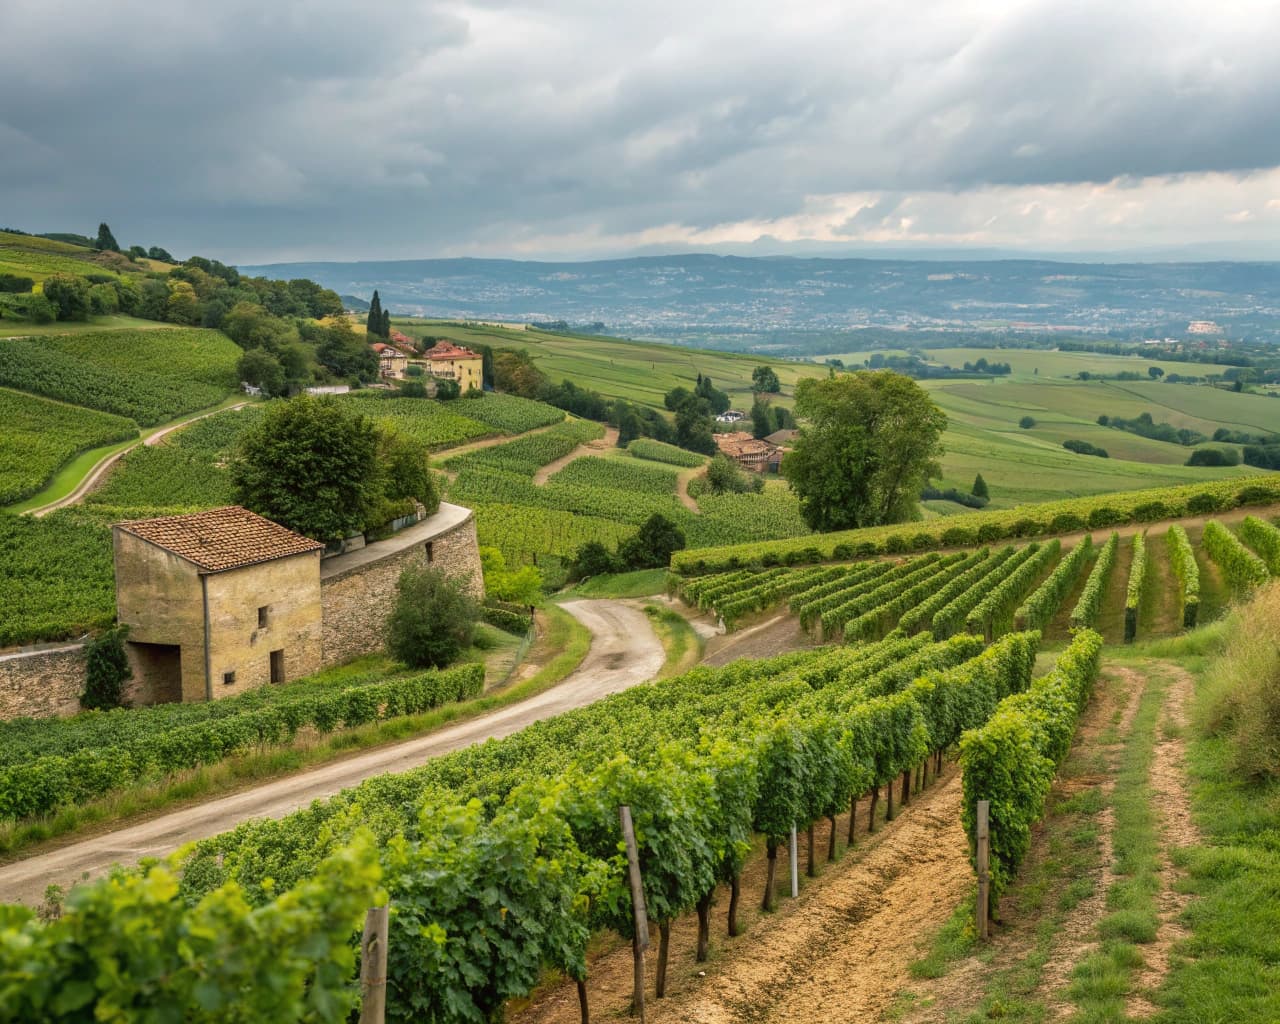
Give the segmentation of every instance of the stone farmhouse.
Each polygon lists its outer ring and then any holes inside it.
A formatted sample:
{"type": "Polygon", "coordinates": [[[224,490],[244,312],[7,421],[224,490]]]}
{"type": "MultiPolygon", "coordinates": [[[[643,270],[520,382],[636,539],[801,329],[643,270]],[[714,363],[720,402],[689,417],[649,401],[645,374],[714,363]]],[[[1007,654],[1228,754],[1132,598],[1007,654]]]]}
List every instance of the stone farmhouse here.
{"type": "MultiPolygon", "coordinates": [[[[443,501],[435,513],[418,517],[386,539],[366,543],[362,537],[347,541],[341,553],[329,555],[324,546],[239,506],[116,524],[113,529],[118,620],[130,628],[126,646],[135,677],[126,686],[125,699],[134,704],[217,699],[264,685],[286,682],[384,647],[384,627],[395,601],[397,580],[406,568],[430,565],[465,584],[474,596],[483,598],[483,582],[473,511],[443,501]]],[[[84,681],[84,645],[74,642],[0,656],[0,718],[76,714],[84,681]]]]}

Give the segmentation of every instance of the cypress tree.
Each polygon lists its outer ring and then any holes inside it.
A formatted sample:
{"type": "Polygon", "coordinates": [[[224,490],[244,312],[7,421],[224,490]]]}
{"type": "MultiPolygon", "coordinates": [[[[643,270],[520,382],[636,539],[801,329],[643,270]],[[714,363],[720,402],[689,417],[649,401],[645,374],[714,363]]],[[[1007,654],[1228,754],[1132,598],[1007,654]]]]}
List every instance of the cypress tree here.
{"type": "Polygon", "coordinates": [[[98,250],[119,252],[120,248],[109,226],[103,221],[99,226],[97,237],[94,248],[98,250]]]}
{"type": "Polygon", "coordinates": [[[381,333],[384,338],[389,338],[391,329],[391,315],[389,310],[383,309],[381,319],[381,333]]]}
{"type": "Polygon", "coordinates": [[[989,490],[987,485],[980,472],[976,477],[971,489],[971,494],[980,498],[989,498],[989,490]]]}
{"type": "Polygon", "coordinates": [[[377,336],[382,336],[382,310],[379,292],[375,289],[371,300],[369,312],[366,319],[367,333],[377,336]]]}

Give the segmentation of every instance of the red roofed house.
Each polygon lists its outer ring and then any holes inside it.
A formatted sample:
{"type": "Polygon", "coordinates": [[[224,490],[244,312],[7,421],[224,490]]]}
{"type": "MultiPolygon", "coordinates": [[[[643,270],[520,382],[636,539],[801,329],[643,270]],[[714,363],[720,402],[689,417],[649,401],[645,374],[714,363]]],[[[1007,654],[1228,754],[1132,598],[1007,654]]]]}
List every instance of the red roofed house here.
{"type": "Polygon", "coordinates": [[[758,440],[749,432],[739,431],[713,435],[720,452],[738,463],[740,467],[756,472],[779,472],[783,452],[781,448],[765,440],[758,440]]]}
{"type": "Polygon", "coordinates": [[[481,355],[469,349],[457,345],[447,340],[441,340],[425,353],[428,370],[433,377],[454,380],[458,383],[460,390],[464,393],[471,389],[481,390],[483,386],[483,361],[481,355]]]}
{"type": "Polygon", "coordinates": [[[322,666],[322,634],[320,560],[324,546],[237,505],[199,513],[117,523],[113,528],[118,620],[129,627],[130,646],[155,700],[209,700],[313,673],[322,666]]]}
{"type": "Polygon", "coordinates": [[[409,359],[408,355],[391,345],[383,342],[378,342],[370,346],[379,357],[380,371],[380,376],[385,379],[400,379],[404,378],[409,359]]]}

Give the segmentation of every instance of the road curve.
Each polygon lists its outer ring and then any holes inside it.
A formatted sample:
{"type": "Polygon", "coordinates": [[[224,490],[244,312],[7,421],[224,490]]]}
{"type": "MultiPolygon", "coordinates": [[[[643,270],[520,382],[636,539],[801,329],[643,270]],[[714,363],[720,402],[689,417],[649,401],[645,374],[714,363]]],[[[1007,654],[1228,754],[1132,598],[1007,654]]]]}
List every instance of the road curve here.
{"type": "Polygon", "coordinates": [[[93,465],[73,490],[62,498],[30,510],[26,514],[39,518],[59,509],[77,503],[95,488],[105,475],[119,460],[139,446],[154,446],[171,433],[217,413],[241,409],[251,403],[246,401],[230,406],[217,408],[167,426],[139,440],[128,447],[105,457],[93,465]]]}
{"type": "Polygon", "coordinates": [[[83,878],[101,874],[114,864],[131,864],[146,856],[164,856],[185,843],[215,835],[252,818],[277,818],[355,785],[371,776],[409,770],[439,755],[487,740],[508,736],[529,724],[584,705],[655,677],[664,662],[664,651],[646,615],[638,609],[613,600],[577,600],[561,605],[592,632],[592,644],[580,667],[559,684],[531,698],[408,741],[384,747],[85,840],[0,867],[0,902],[39,903],[50,883],[67,887],[83,878]]]}

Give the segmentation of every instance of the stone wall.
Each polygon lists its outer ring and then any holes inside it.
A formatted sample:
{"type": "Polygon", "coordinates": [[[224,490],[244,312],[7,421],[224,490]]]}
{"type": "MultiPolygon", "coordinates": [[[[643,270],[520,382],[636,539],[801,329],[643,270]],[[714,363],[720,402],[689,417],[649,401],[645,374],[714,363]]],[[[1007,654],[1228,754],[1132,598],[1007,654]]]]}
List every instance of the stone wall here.
{"type": "Polygon", "coordinates": [[[474,515],[468,510],[442,503],[441,512],[385,541],[374,543],[359,551],[322,562],[323,661],[326,666],[385,649],[385,623],[395,604],[397,580],[406,568],[430,565],[453,578],[466,580],[471,594],[483,598],[483,582],[474,515]]]}
{"type": "MultiPolygon", "coordinates": [[[[0,656],[0,720],[22,717],[44,718],[69,716],[80,712],[79,699],[85,686],[86,650],[85,644],[69,644],[39,650],[8,653],[0,656]]],[[[123,687],[123,700],[132,707],[178,699],[178,694],[162,692],[155,684],[155,672],[148,672],[145,660],[138,659],[131,644],[126,645],[134,675],[123,687]]]]}

